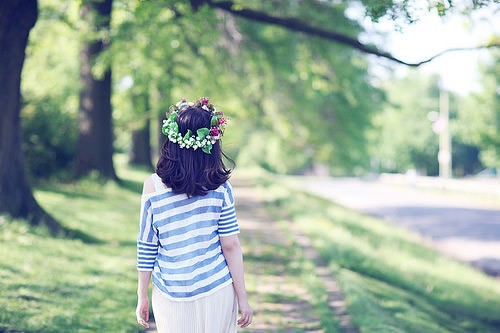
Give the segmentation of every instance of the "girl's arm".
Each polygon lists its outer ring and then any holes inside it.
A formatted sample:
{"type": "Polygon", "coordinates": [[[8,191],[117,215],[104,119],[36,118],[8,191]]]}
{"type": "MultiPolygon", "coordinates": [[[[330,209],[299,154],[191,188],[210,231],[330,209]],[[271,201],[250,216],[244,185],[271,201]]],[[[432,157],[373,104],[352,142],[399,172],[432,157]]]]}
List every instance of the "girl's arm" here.
{"type": "MultiPolygon", "coordinates": [[[[136,315],[138,323],[144,327],[149,328],[148,320],[149,318],[149,303],[148,294],[149,284],[151,279],[152,271],[140,270],[138,272],[138,290],[137,288],[138,301],[136,311],[136,315]]],[[[143,191],[143,195],[154,192],[155,188],[151,177],[149,177],[144,181],[143,191]]],[[[143,223],[143,215],[142,217],[143,208],[141,204],[141,223],[143,223]]],[[[150,221],[146,219],[145,223],[150,221]]]]}
{"type": "Polygon", "coordinates": [[[136,311],[136,315],[138,323],[144,327],[149,329],[148,319],[149,321],[149,307],[148,292],[150,280],[152,272],[150,271],[138,271],[138,288],[137,292],[138,296],[138,301],[136,311]]]}
{"type": "Polygon", "coordinates": [[[237,323],[242,327],[248,326],[252,321],[253,313],[248,301],[245,285],[244,278],[243,259],[242,252],[238,236],[236,235],[230,235],[232,236],[220,237],[221,247],[228,266],[229,270],[231,274],[236,295],[237,295],[239,308],[241,315],[237,323]]]}

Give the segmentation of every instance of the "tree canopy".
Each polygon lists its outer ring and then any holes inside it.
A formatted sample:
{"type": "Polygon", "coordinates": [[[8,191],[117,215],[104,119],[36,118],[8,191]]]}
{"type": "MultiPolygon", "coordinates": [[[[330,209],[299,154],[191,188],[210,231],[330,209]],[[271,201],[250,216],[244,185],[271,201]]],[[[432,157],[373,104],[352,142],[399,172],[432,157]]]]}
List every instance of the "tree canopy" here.
{"type": "MultiPolygon", "coordinates": [[[[30,174],[36,177],[49,176],[58,170],[75,167],[82,175],[94,171],[104,178],[115,178],[112,157],[114,149],[130,152],[129,162],[151,167],[151,158],[162,138],[158,133],[161,119],[170,104],[183,96],[193,99],[208,94],[232,120],[224,142],[227,150],[243,165],[257,164],[276,172],[305,172],[319,164],[328,167],[333,174],[356,174],[369,170],[375,142],[384,142],[383,149],[402,147],[404,140],[396,142],[367,134],[374,123],[382,130],[405,120],[398,111],[410,118],[421,119],[423,112],[412,112],[417,102],[423,111],[422,98],[409,95],[395,84],[376,85],[365,55],[370,54],[415,67],[433,59],[426,59],[413,63],[394,57],[380,45],[365,44],[359,40],[365,28],[345,14],[353,3],[374,21],[387,17],[402,23],[412,23],[430,12],[440,15],[459,12],[466,14],[494,2],[476,1],[466,5],[448,1],[382,1],[362,0],[358,2],[309,0],[239,1],[196,0],[130,1],[119,0],[71,2],[47,0],[41,2],[40,16],[30,37],[27,52],[27,63],[22,79],[24,143],[30,174]],[[397,96],[398,102],[387,106],[386,96],[397,96]],[[87,137],[97,139],[85,141],[86,129],[93,129],[87,137]],[[392,112],[391,121],[383,118],[392,112]]],[[[498,144],[495,129],[480,126],[476,139],[465,139],[465,134],[455,137],[465,145],[472,145],[481,151],[481,161],[486,164],[497,163],[498,144]]],[[[432,155],[431,133],[422,129],[413,155],[400,154],[397,170],[408,167],[422,156],[432,155]],[[419,155],[424,147],[427,153],[419,155]]],[[[491,80],[485,76],[485,93],[470,98],[456,113],[458,119],[468,119],[470,111],[465,105],[480,104],[489,110],[499,97],[491,93],[491,80]]],[[[21,18],[28,13],[21,3],[6,1],[15,17],[21,18]]],[[[1,152],[22,151],[20,142],[8,139],[13,144],[0,146],[1,152]]],[[[13,129],[12,138],[21,133],[18,125],[2,113],[6,126],[13,129]]],[[[500,45],[495,37],[487,44],[475,48],[494,48],[500,45]]],[[[0,19],[0,33],[9,33],[4,15],[0,19]]],[[[485,111],[483,119],[498,119],[496,111],[485,111]]],[[[422,93],[432,100],[434,92],[424,84],[422,93]]],[[[19,118],[21,103],[10,111],[19,118]]],[[[16,168],[24,171],[24,159],[20,158],[16,168]]],[[[420,87],[420,83],[411,80],[405,83],[420,87]]],[[[4,173],[2,179],[14,178],[12,174],[4,173]]],[[[16,57],[2,50],[2,57],[16,57]]],[[[6,66],[6,73],[17,75],[6,66]]]]}

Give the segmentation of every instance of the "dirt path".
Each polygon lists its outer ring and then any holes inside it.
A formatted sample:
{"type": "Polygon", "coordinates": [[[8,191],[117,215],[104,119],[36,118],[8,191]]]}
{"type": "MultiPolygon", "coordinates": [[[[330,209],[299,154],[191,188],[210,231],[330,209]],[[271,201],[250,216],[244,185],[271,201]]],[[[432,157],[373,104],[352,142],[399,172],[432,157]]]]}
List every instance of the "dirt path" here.
{"type": "MultiPolygon", "coordinates": [[[[342,295],[335,281],[328,270],[319,260],[317,254],[310,245],[310,241],[291,226],[287,235],[277,222],[272,220],[259,200],[256,192],[248,182],[241,179],[233,179],[233,183],[238,217],[241,231],[240,237],[244,253],[246,281],[250,302],[254,310],[254,321],[250,327],[239,331],[248,333],[281,332],[325,332],[321,325],[320,318],[316,315],[312,298],[298,273],[299,269],[294,268],[296,256],[301,256],[315,263],[316,267],[314,273],[323,280],[328,294],[328,303],[331,309],[331,315],[337,317],[340,324],[340,331],[348,333],[358,332],[352,326],[346,311],[342,295]]],[[[146,332],[156,332],[156,328],[152,327],[146,332]]]]}
{"type": "Polygon", "coordinates": [[[297,228],[285,221],[284,224],[274,221],[269,215],[259,199],[255,189],[249,182],[239,179],[234,180],[237,208],[241,230],[241,238],[245,255],[246,275],[250,297],[255,311],[255,318],[253,326],[243,332],[324,332],[320,320],[314,311],[313,297],[304,285],[304,279],[293,273],[304,270],[296,265],[307,261],[313,264],[313,268],[307,274],[313,273],[325,288],[329,316],[336,317],[340,326],[336,328],[330,327],[330,332],[339,331],[345,333],[354,333],[358,332],[351,322],[342,293],[332,274],[326,266],[320,259],[318,254],[311,245],[309,238],[303,235],[297,228]],[[303,261],[295,261],[299,256],[303,261]]]}
{"type": "Polygon", "coordinates": [[[298,331],[315,332],[322,332],[319,319],[314,313],[313,305],[309,301],[309,294],[298,278],[288,274],[290,261],[291,258],[287,258],[287,251],[292,245],[278,229],[274,221],[270,218],[261,204],[256,198],[256,194],[250,185],[240,180],[234,181],[238,216],[241,230],[241,240],[244,252],[247,287],[255,314],[255,319],[250,328],[242,331],[247,332],[294,332],[298,331]]]}

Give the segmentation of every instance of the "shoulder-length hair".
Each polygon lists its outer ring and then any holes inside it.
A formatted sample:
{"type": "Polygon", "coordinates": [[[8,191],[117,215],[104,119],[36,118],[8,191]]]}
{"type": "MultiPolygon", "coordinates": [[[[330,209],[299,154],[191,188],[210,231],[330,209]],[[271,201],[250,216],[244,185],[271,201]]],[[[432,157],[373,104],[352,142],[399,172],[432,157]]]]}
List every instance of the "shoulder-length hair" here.
{"type": "MultiPolygon", "coordinates": [[[[200,149],[194,150],[191,148],[182,148],[176,143],[171,142],[167,139],[162,146],[159,159],[156,168],[156,172],[166,186],[170,187],[174,193],[184,193],[189,197],[207,194],[208,191],[213,190],[217,188],[228,180],[232,169],[226,167],[222,158],[223,156],[229,160],[234,166],[234,162],[225,155],[221,148],[219,139],[212,147],[211,154],[207,154],[200,149]]],[[[211,113],[199,107],[193,106],[179,112],[177,119],[179,132],[183,135],[189,130],[196,134],[197,129],[205,127],[210,129],[211,113]]]]}

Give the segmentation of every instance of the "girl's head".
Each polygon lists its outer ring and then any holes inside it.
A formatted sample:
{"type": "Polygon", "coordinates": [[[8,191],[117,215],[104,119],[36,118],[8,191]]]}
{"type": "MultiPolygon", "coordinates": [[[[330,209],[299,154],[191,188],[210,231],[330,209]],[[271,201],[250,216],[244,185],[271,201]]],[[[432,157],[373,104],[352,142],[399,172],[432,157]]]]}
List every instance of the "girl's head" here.
{"type": "Polygon", "coordinates": [[[174,193],[186,193],[189,197],[206,194],[210,190],[215,189],[228,180],[231,170],[225,167],[222,158],[226,157],[222,151],[219,138],[222,133],[225,122],[222,116],[216,117],[215,109],[211,104],[208,108],[208,99],[203,99],[195,104],[191,103],[181,102],[182,108],[175,107],[174,111],[163,126],[163,133],[168,136],[162,147],[157,165],[156,172],[165,184],[172,189],[174,193]],[[199,148],[193,149],[197,144],[199,148]]]}

